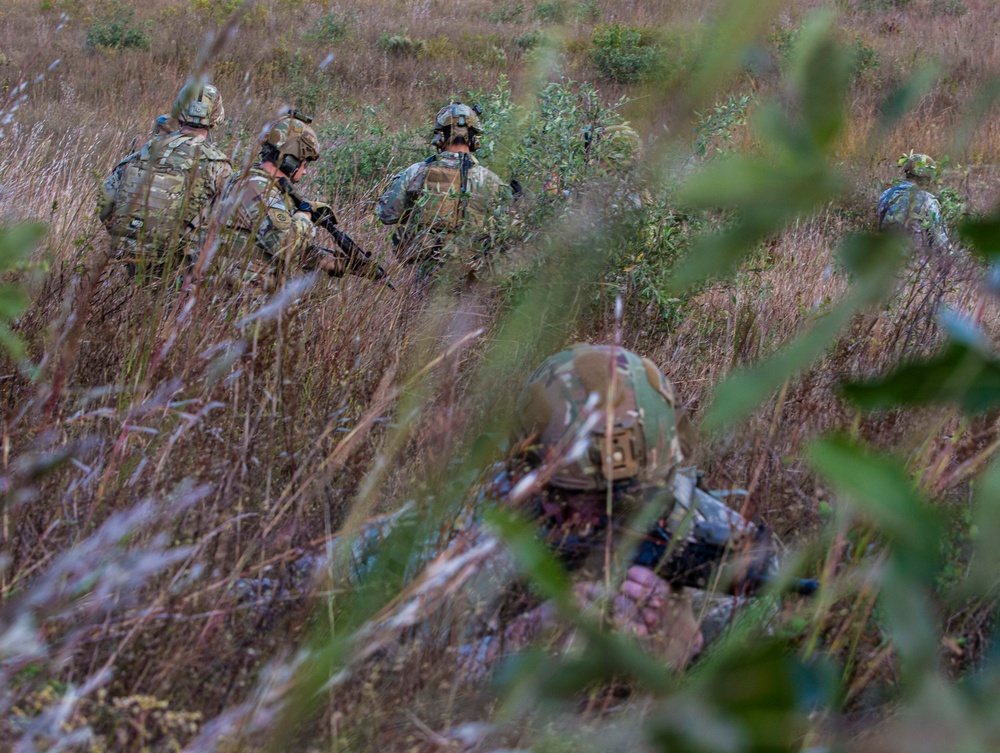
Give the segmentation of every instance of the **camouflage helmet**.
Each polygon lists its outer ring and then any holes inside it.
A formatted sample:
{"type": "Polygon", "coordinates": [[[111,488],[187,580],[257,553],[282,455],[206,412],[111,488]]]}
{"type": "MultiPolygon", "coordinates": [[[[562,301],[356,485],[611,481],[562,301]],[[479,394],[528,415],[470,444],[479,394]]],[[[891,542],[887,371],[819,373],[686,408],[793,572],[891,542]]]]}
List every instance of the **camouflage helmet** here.
{"type": "Polygon", "coordinates": [[[473,152],[480,147],[480,140],[478,136],[480,132],[480,111],[478,107],[471,107],[459,102],[454,102],[440,109],[435,119],[434,136],[431,144],[439,149],[443,149],[455,136],[463,137],[473,152]]]}
{"type": "Polygon", "coordinates": [[[899,159],[898,164],[903,170],[905,176],[924,183],[933,183],[937,179],[939,170],[936,161],[926,154],[915,153],[911,150],[908,154],[904,155],[899,159]]]}
{"type": "Polygon", "coordinates": [[[179,94],[173,106],[171,115],[183,125],[194,126],[200,128],[211,128],[221,123],[225,116],[221,95],[215,86],[196,81],[186,84],[179,94]]]}
{"type": "Polygon", "coordinates": [[[668,478],[685,456],[677,428],[676,400],[672,386],[653,362],[621,347],[585,344],[578,344],[548,358],[531,375],[523,386],[516,405],[517,428],[521,438],[537,437],[537,443],[531,453],[543,459],[557,458],[560,466],[548,483],[562,489],[578,491],[598,491],[607,489],[608,482],[649,482],[668,478]],[[609,412],[611,421],[611,437],[607,436],[609,412]]]}
{"type": "Polygon", "coordinates": [[[310,126],[312,119],[293,111],[270,126],[263,142],[262,152],[265,158],[290,175],[297,171],[299,164],[319,159],[319,144],[317,134],[310,126]]]}

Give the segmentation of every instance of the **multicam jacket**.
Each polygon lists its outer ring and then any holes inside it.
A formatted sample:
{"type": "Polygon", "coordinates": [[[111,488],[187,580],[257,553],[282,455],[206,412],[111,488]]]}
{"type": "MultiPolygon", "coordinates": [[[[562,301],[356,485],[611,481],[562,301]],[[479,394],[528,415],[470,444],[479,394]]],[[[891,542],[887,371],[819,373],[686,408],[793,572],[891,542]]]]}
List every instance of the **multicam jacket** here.
{"type": "Polygon", "coordinates": [[[207,135],[180,130],[166,137],[154,137],[138,151],[125,158],[117,165],[104,183],[99,208],[100,219],[114,238],[125,239],[130,247],[141,253],[152,253],[160,262],[171,247],[181,248],[191,237],[193,231],[204,219],[233,172],[227,156],[207,141],[207,135]]]}
{"type": "Polygon", "coordinates": [[[433,256],[461,229],[479,230],[484,227],[495,203],[506,196],[509,189],[498,176],[480,164],[473,154],[445,151],[422,162],[415,163],[393,178],[389,187],[379,199],[376,214],[383,223],[389,225],[399,224],[403,226],[393,236],[394,243],[407,261],[422,261],[433,256]]]}
{"type": "Polygon", "coordinates": [[[225,189],[224,200],[230,208],[228,226],[230,234],[222,253],[224,266],[228,275],[244,282],[256,282],[270,288],[280,274],[295,267],[306,268],[316,249],[314,243],[315,227],[308,215],[296,212],[296,202],[279,186],[278,178],[255,166],[247,175],[232,178],[225,189]]]}
{"type": "Polygon", "coordinates": [[[904,180],[884,191],[879,198],[878,205],[879,229],[894,228],[910,235],[918,247],[925,250],[947,250],[950,245],[944,224],[941,218],[940,204],[934,196],[911,181],[904,180]]]}

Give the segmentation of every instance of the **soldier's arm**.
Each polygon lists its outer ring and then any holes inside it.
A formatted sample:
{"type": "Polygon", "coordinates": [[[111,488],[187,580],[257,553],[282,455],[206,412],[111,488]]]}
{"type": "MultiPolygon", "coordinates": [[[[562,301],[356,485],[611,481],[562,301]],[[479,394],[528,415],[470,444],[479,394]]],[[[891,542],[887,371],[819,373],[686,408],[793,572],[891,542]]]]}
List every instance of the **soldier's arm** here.
{"type": "Polygon", "coordinates": [[[409,211],[415,203],[414,193],[412,187],[419,176],[423,163],[417,163],[393,177],[389,187],[379,199],[376,209],[376,215],[383,224],[391,225],[405,220],[409,211]]]}
{"type": "Polygon", "coordinates": [[[98,202],[98,213],[102,222],[107,220],[111,215],[115,207],[116,199],[121,183],[125,168],[132,156],[128,157],[117,165],[102,185],[101,192],[98,202]]]}
{"type": "Polygon", "coordinates": [[[950,249],[951,245],[947,233],[945,226],[941,217],[940,203],[935,197],[930,196],[927,202],[926,210],[926,218],[927,230],[931,234],[933,242],[942,249],[950,249]]]}

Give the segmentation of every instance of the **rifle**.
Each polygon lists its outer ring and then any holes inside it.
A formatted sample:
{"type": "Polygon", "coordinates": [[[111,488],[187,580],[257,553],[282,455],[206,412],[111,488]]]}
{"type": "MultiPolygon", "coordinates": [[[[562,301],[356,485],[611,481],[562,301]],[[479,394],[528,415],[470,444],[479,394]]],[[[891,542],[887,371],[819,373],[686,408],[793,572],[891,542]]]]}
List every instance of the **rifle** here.
{"type": "MultiPolygon", "coordinates": [[[[669,516],[658,521],[643,539],[632,562],[652,569],[671,584],[705,589],[711,586],[719,569],[729,560],[735,560],[734,577],[722,582],[730,594],[751,595],[774,579],[775,552],[770,530],[752,523],[725,505],[716,497],[698,487],[693,469],[680,469],[675,479],[674,490],[675,505],[669,516]]],[[[817,581],[810,579],[793,579],[789,586],[792,592],[802,595],[811,595],[818,589],[817,581]]]]}
{"type": "Polygon", "coordinates": [[[337,226],[337,220],[332,210],[328,207],[315,207],[296,192],[292,184],[287,178],[281,177],[278,182],[280,188],[295,202],[296,210],[310,213],[314,224],[328,232],[339,248],[340,253],[336,250],[323,247],[318,248],[323,254],[345,264],[347,272],[378,281],[383,280],[390,289],[395,290],[384,268],[380,265],[345,232],[337,226]]]}

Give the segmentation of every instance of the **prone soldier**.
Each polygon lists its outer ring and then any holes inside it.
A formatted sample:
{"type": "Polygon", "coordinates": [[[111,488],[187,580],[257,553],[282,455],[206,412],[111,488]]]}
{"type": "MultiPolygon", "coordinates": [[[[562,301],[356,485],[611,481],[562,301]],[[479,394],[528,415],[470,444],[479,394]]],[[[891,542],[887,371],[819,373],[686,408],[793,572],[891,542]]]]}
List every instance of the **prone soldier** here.
{"type": "Polygon", "coordinates": [[[103,185],[98,214],[112,238],[117,241],[116,256],[125,260],[133,274],[140,263],[156,277],[172,264],[178,263],[193,240],[195,231],[221,193],[233,170],[227,156],[209,142],[210,131],[224,119],[224,109],[221,96],[215,86],[194,81],[183,88],[174,104],[172,114],[179,124],[179,129],[166,135],[159,132],[159,119],[154,126],[154,137],[139,150],[120,161],[103,185]]]}
{"type": "MultiPolygon", "coordinates": [[[[706,636],[715,637],[736,604],[728,595],[717,604],[701,595],[700,620],[694,614],[689,586],[705,592],[722,585],[734,596],[750,595],[772,575],[777,560],[768,530],[754,525],[701,488],[696,470],[680,467],[691,455],[691,434],[685,419],[679,415],[672,385],[653,362],[621,347],[579,344],[546,359],[527,380],[516,403],[517,434],[523,451],[512,461],[506,479],[508,491],[499,501],[525,509],[549,547],[570,571],[577,600],[588,607],[605,599],[611,624],[636,636],[676,669],[682,668],[701,650],[706,636]],[[722,573],[727,559],[733,565],[727,577],[722,573]]],[[[519,604],[502,603],[486,623],[497,626],[493,633],[463,647],[463,658],[471,675],[477,676],[502,654],[519,649],[555,628],[553,608],[515,594],[519,604]],[[511,615],[505,624],[496,615],[511,615]]],[[[811,594],[817,584],[802,580],[793,584],[798,593],[811,594]]],[[[490,573],[503,573],[504,567],[490,567],[490,573]]]]}

